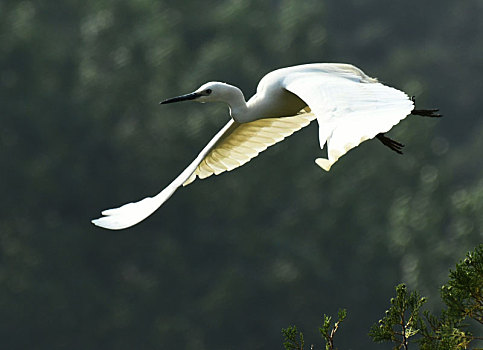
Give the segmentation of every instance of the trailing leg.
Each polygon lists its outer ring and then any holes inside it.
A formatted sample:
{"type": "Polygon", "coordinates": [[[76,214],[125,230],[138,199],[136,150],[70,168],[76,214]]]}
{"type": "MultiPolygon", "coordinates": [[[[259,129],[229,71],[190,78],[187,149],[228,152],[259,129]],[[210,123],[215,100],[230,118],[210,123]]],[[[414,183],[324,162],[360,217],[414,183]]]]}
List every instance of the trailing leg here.
{"type": "Polygon", "coordinates": [[[386,136],[382,133],[379,134],[375,137],[384,145],[388,147],[392,150],[399,154],[403,154],[402,149],[404,146],[404,145],[394,140],[393,140],[386,136]]]}
{"type": "MultiPolygon", "coordinates": [[[[411,112],[412,115],[417,115],[425,117],[442,117],[442,115],[438,113],[439,109],[416,109],[416,106],[411,112]]],[[[415,97],[413,96],[411,98],[415,106],[415,97]]]]}

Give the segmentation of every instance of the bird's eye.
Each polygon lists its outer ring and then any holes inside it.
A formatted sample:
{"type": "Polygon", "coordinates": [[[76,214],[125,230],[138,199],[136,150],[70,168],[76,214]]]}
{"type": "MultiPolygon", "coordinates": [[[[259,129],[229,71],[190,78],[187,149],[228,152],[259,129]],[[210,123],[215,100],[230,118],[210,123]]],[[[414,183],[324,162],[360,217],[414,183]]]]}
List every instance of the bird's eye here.
{"type": "Polygon", "coordinates": [[[207,89],[206,91],[205,89],[205,93],[208,95],[210,95],[212,93],[212,89],[207,89]]]}

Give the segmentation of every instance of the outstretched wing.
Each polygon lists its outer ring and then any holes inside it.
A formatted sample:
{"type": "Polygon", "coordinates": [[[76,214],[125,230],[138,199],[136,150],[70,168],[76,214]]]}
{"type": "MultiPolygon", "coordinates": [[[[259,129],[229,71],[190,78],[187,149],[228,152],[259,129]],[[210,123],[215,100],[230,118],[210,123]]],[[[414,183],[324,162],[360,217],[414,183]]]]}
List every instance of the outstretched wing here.
{"type": "Polygon", "coordinates": [[[223,136],[209,152],[184,184],[188,185],[198,177],[201,179],[227,171],[230,171],[248,162],[270,146],[280,141],[309,124],[316,118],[314,114],[305,111],[292,117],[262,119],[247,123],[240,123],[234,122],[223,136]]]}
{"type": "Polygon", "coordinates": [[[303,71],[296,71],[287,75],[284,79],[283,84],[286,89],[295,94],[306,102],[316,116],[319,124],[319,140],[321,148],[327,143],[328,149],[328,159],[318,158],[315,162],[324,169],[328,171],[337,160],[351,149],[368,139],[374,138],[377,134],[386,132],[412,112],[414,107],[412,102],[405,93],[394,88],[386,86],[367,76],[353,65],[310,65],[303,71]]]}
{"type": "Polygon", "coordinates": [[[95,225],[105,228],[115,230],[127,228],[141,222],[156,210],[183,184],[190,184],[196,177],[203,178],[226,171],[229,171],[244,164],[270,146],[282,140],[296,131],[309,124],[316,117],[311,113],[302,110],[301,113],[291,117],[263,119],[248,123],[240,124],[231,119],[213,138],[205,147],[191,164],[169,185],[154,197],[148,197],[140,201],[126,204],[121,207],[102,211],[102,217],[91,221],[95,225]]]}

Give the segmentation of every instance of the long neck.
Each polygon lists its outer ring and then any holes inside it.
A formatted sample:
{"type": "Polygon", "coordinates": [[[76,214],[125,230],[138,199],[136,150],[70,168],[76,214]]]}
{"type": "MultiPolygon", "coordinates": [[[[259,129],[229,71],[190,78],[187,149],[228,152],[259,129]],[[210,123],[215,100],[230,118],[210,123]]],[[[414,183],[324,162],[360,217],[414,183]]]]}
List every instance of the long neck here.
{"type": "Polygon", "coordinates": [[[245,98],[241,90],[235,86],[231,86],[228,95],[226,99],[227,104],[229,105],[231,117],[236,121],[241,123],[245,122],[250,121],[249,110],[246,103],[245,98]]]}

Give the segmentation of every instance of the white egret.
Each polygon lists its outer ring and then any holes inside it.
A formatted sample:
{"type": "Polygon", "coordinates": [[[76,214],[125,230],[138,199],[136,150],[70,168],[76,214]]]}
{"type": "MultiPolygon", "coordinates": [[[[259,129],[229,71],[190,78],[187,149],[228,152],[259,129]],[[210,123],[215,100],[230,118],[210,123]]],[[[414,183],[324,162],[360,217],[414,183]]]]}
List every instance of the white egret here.
{"type": "Polygon", "coordinates": [[[246,102],[242,91],[236,87],[222,82],[208,82],[192,93],[165,100],[161,104],[190,100],[201,102],[224,102],[229,106],[231,119],[213,138],[190,165],[170,184],[154,197],[149,197],[137,202],[126,204],[118,208],[102,211],[102,217],[91,221],[96,225],[108,229],[122,229],[135,225],[150,215],[164,203],[180,186],[189,184],[197,178],[202,179],[212,175],[232,170],[244,164],[270,146],[278,142],[317,119],[319,127],[319,142],[322,149],[327,142],[328,159],[319,158],[314,161],[327,172],[341,156],[364,141],[376,137],[385,145],[400,154],[403,145],[383,135],[409,114],[437,117],[436,110],[415,110],[413,101],[405,93],[394,88],[383,85],[354,66],[347,64],[321,63],[301,65],[279,69],[264,76],[258,85],[256,94],[246,102]]]}

